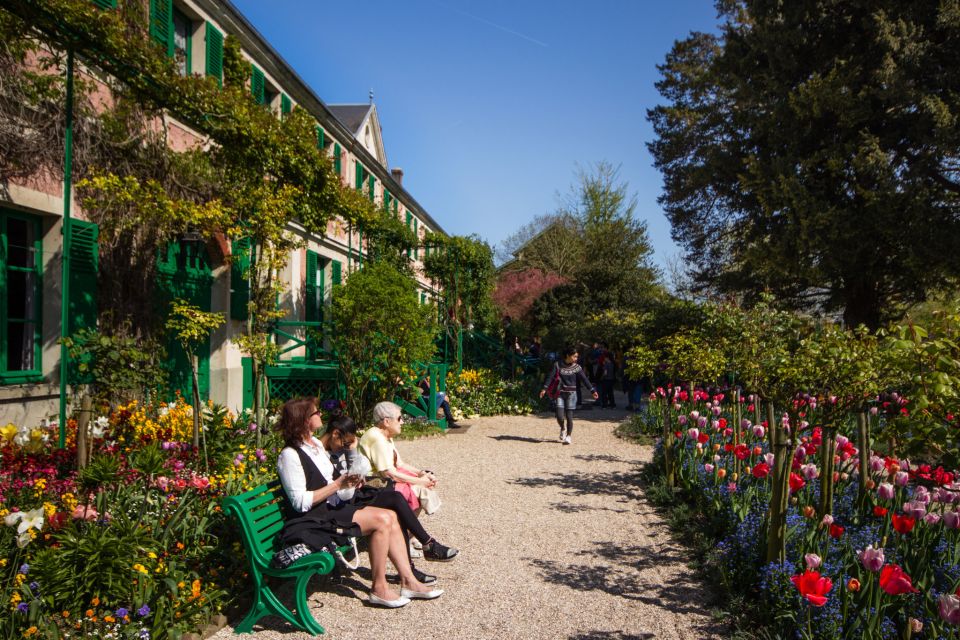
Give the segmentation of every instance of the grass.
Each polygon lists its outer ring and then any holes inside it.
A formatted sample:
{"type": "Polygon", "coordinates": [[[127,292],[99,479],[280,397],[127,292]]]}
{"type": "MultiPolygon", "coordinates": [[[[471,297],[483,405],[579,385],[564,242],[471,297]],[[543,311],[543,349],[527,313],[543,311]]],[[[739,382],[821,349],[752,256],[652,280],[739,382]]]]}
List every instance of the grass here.
{"type": "Polygon", "coordinates": [[[414,440],[423,437],[436,435],[445,433],[445,431],[431,422],[424,420],[411,420],[408,422],[404,422],[401,433],[394,438],[397,440],[414,440]]]}

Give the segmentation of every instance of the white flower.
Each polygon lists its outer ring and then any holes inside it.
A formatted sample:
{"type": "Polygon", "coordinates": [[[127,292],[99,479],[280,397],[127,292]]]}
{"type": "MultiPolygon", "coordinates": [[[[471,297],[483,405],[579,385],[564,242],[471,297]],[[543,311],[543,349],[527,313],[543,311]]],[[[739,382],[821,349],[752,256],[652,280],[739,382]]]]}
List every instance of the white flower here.
{"type": "Polygon", "coordinates": [[[16,540],[17,545],[19,548],[23,548],[31,541],[31,537],[28,531],[24,533],[19,535],[16,540]]]}
{"type": "Polygon", "coordinates": [[[169,408],[166,406],[161,406],[158,412],[161,417],[166,416],[169,412],[169,408]]]}
{"type": "Polygon", "coordinates": [[[21,520],[23,516],[23,512],[12,512],[4,517],[4,524],[9,527],[13,527],[21,520]]]}
{"type": "Polygon", "coordinates": [[[43,507],[38,507],[40,508],[25,512],[21,512],[22,514],[17,530],[18,534],[24,534],[31,528],[37,529],[38,531],[42,529],[44,520],[44,512],[43,507]]]}
{"type": "Polygon", "coordinates": [[[109,425],[109,421],[105,416],[100,416],[92,424],[90,434],[92,438],[98,439],[103,437],[106,429],[109,425]]]}

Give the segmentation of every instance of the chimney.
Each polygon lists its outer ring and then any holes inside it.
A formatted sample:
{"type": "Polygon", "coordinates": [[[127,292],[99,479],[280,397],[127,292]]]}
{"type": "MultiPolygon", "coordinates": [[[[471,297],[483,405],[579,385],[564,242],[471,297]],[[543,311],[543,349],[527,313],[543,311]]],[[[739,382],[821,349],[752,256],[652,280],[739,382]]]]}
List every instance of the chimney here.
{"type": "Polygon", "coordinates": [[[391,169],[391,174],[393,178],[397,183],[398,185],[402,186],[403,178],[404,173],[402,168],[399,167],[391,169]]]}

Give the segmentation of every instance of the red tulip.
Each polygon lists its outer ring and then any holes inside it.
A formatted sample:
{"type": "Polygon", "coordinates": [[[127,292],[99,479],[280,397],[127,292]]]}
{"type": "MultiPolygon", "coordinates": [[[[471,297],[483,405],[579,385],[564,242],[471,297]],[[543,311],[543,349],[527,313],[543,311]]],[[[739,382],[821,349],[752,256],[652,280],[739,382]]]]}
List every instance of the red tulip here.
{"type": "Polygon", "coordinates": [[[750,456],[750,451],[748,447],[744,444],[739,444],[735,446],[734,451],[735,456],[740,460],[745,460],[750,456]]]}
{"type": "Polygon", "coordinates": [[[807,570],[801,575],[792,576],[791,580],[801,594],[812,605],[816,607],[822,607],[827,601],[826,595],[832,588],[832,582],[829,578],[821,577],[819,572],[807,570]]]}
{"type": "Polygon", "coordinates": [[[880,506],[875,506],[873,509],[873,514],[878,517],[883,517],[888,513],[888,509],[880,506]]]}
{"type": "Polygon", "coordinates": [[[802,476],[796,473],[790,473],[789,478],[789,485],[791,494],[802,489],[805,485],[805,481],[802,476]]]}
{"type": "Polygon", "coordinates": [[[709,438],[709,434],[705,433],[700,433],[698,436],[697,440],[700,444],[704,444],[708,442],[710,437],[709,438]]]}
{"type": "Polygon", "coordinates": [[[881,589],[890,595],[900,595],[906,593],[916,593],[919,591],[913,587],[911,579],[898,565],[888,564],[882,568],[879,578],[879,582],[881,589]]]}
{"type": "Polygon", "coordinates": [[[910,533],[914,526],[916,521],[913,517],[894,513],[892,516],[892,521],[894,529],[899,533],[904,535],[910,533]]]}
{"type": "Polygon", "coordinates": [[[768,476],[770,472],[770,466],[763,462],[761,462],[754,466],[752,470],[752,475],[757,478],[762,479],[768,476]]]}
{"type": "Polygon", "coordinates": [[[839,539],[843,535],[844,531],[844,527],[840,526],[836,524],[831,524],[829,528],[829,535],[835,539],[839,539]]]}

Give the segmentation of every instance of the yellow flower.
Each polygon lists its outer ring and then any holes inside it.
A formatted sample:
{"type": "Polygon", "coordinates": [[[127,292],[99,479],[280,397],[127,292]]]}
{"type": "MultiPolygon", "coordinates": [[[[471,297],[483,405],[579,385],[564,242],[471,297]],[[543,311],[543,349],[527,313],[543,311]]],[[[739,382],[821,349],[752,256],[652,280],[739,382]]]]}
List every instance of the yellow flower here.
{"type": "Polygon", "coordinates": [[[148,574],[148,570],[141,564],[138,563],[133,565],[132,569],[143,574],[148,574]]]}
{"type": "Polygon", "coordinates": [[[32,626],[25,630],[23,635],[28,637],[33,635],[37,633],[38,629],[36,626],[32,626]]]}
{"type": "Polygon", "coordinates": [[[0,428],[0,436],[3,440],[8,442],[12,440],[17,433],[18,429],[16,425],[12,423],[7,423],[4,427],[0,428]]]}
{"type": "Polygon", "coordinates": [[[158,558],[156,553],[151,551],[147,554],[149,558],[154,559],[158,558]]]}
{"type": "Polygon", "coordinates": [[[10,598],[10,604],[15,606],[16,605],[23,599],[18,591],[14,591],[10,598]]]}
{"type": "Polygon", "coordinates": [[[55,505],[49,502],[44,502],[43,507],[45,515],[48,519],[56,513],[57,509],[55,505]]]}
{"type": "Polygon", "coordinates": [[[16,587],[20,587],[23,583],[25,579],[25,574],[19,573],[18,572],[15,576],[14,580],[15,584],[16,587]]]}

